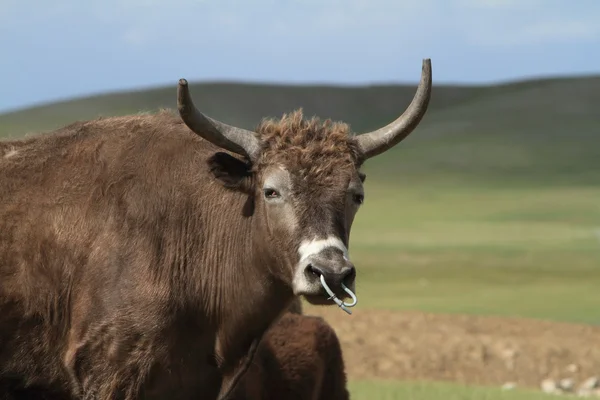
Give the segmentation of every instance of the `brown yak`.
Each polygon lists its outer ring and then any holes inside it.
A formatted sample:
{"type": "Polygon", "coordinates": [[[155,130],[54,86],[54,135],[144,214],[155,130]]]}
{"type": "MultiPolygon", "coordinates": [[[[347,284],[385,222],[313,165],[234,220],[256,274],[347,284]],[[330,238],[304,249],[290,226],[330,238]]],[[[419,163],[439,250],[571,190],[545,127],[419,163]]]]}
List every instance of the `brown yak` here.
{"type": "Polygon", "coordinates": [[[356,272],[347,252],[352,222],[364,198],[361,168],[365,161],[393,147],[414,130],[426,112],[431,92],[431,65],[426,58],[417,92],[407,110],[392,123],[372,132],[353,136],[347,124],[303,118],[300,110],[277,120],[264,120],[254,132],[233,127],[205,116],[193,104],[186,80],[180,80],[178,91],[178,117],[169,111],[77,122],[47,134],[0,143],[0,387],[14,396],[26,389],[80,399],[215,399],[229,384],[250,349],[297,295],[314,304],[332,304],[321,285],[322,278],[340,299],[347,298],[344,285],[353,291],[356,272]]]}
{"type": "Polygon", "coordinates": [[[342,351],[339,341],[332,327],[322,317],[302,315],[301,303],[296,300],[291,308],[267,330],[257,350],[253,361],[228,399],[235,400],[348,400],[350,396],[348,390],[342,351]]]}

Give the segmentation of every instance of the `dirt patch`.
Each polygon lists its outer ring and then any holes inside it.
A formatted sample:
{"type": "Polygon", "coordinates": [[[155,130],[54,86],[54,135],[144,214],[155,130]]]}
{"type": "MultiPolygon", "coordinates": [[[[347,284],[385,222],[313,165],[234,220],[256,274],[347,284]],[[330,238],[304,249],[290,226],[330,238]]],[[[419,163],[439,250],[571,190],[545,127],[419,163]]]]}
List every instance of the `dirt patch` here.
{"type": "Polygon", "coordinates": [[[353,310],[351,317],[335,307],[305,307],[305,313],[323,316],[335,329],[342,344],[349,379],[403,379],[446,380],[469,384],[498,385],[511,381],[521,386],[539,387],[541,381],[546,378],[572,378],[579,382],[593,375],[600,375],[600,327],[525,319],[455,315],[442,315],[413,312],[397,312],[378,310],[353,310]]]}

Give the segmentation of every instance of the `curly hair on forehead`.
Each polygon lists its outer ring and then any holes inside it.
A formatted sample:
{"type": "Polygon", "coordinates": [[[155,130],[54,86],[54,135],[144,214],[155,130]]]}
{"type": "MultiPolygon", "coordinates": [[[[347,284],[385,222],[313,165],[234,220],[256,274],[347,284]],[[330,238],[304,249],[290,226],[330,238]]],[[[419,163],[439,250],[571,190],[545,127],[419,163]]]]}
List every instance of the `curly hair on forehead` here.
{"type": "Polygon", "coordinates": [[[360,162],[357,143],[350,133],[350,128],[346,123],[334,122],[329,119],[323,121],[316,117],[304,119],[302,108],[289,114],[284,114],[280,120],[266,119],[261,122],[256,130],[263,143],[263,151],[256,165],[259,168],[268,164],[282,164],[294,169],[294,171],[305,177],[315,178],[319,181],[325,183],[332,177],[334,172],[357,168],[360,162]]]}

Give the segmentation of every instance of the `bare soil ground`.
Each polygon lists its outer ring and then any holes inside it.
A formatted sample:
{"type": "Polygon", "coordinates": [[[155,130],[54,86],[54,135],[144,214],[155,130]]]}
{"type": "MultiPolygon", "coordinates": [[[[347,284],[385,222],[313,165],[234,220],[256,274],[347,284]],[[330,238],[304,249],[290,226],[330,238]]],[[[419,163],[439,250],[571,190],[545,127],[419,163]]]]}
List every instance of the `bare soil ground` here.
{"type": "Polygon", "coordinates": [[[593,375],[600,375],[600,327],[528,319],[455,315],[440,315],[415,312],[398,312],[378,310],[356,309],[351,316],[334,306],[328,307],[305,307],[305,313],[324,317],[335,329],[342,343],[348,379],[446,380],[468,384],[501,385],[509,381],[516,383],[520,386],[538,387],[544,378],[572,378],[579,382],[593,375]]]}

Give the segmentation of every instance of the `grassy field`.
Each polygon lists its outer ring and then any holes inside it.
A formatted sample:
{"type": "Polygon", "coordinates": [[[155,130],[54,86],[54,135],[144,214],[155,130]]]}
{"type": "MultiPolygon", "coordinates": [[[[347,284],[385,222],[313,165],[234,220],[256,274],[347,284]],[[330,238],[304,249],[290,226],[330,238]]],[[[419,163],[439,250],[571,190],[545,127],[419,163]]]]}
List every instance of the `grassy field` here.
{"type": "MultiPolygon", "coordinates": [[[[434,86],[431,108],[417,131],[401,145],[367,164],[366,201],[354,224],[350,249],[358,269],[358,307],[393,310],[416,310],[443,313],[512,316],[600,324],[600,292],[597,288],[600,277],[600,77],[585,77],[569,79],[552,79],[483,87],[434,86]]],[[[416,86],[348,88],[330,87],[280,87],[260,85],[196,84],[191,89],[196,101],[208,115],[245,127],[253,127],[263,116],[277,116],[302,106],[306,114],[348,121],[357,132],[382,126],[407,107],[416,86]]],[[[112,94],[48,105],[0,116],[0,137],[19,137],[25,133],[54,128],[72,121],[103,115],[115,115],[175,106],[175,82],[171,87],[131,93],[112,94]]],[[[353,399],[546,399],[537,393],[430,383],[351,381],[353,399]]]]}
{"type": "MultiPolygon", "coordinates": [[[[441,313],[512,316],[562,321],[600,324],[600,290],[600,187],[586,186],[554,187],[550,186],[524,187],[448,185],[433,181],[392,186],[366,181],[367,198],[356,220],[352,233],[351,254],[359,269],[357,289],[360,309],[414,310],[441,313]]],[[[384,382],[351,381],[352,399],[522,399],[532,400],[550,398],[536,391],[503,391],[499,388],[481,388],[443,383],[384,382]]]]}
{"type": "Polygon", "coordinates": [[[367,181],[365,202],[357,217],[352,233],[351,252],[359,269],[357,289],[361,307],[528,317],[600,324],[600,291],[596,290],[600,277],[600,187],[539,188],[493,188],[461,187],[451,189],[428,184],[420,186],[412,185],[389,187],[367,181]]]}
{"type": "Polygon", "coordinates": [[[447,383],[417,382],[408,383],[386,382],[382,381],[380,382],[354,382],[350,384],[350,388],[353,400],[369,400],[373,399],[384,400],[426,400],[433,399],[456,400],[548,400],[557,396],[544,394],[530,390],[513,390],[507,391],[497,388],[474,387],[447,383]]]}

